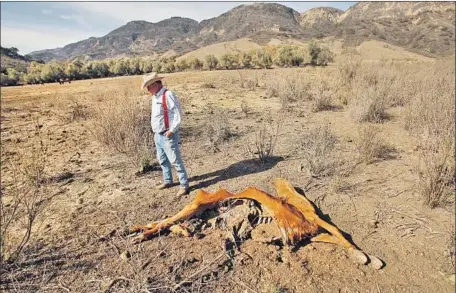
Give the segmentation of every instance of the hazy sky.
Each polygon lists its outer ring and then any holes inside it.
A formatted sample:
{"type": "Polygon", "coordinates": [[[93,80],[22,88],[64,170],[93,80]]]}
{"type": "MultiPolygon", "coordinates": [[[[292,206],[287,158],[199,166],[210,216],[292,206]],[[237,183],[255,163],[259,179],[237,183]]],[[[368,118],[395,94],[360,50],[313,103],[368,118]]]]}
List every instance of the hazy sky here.
{"type": "MultiPolygon", "coordinates": [[[[137,20],[144,20],[154,23],[175,16],[187,17],[199,21],[217,16],[241,4],[248,4],[253,2],[110,2],[1,2],[1,47],[17,47],[20,54],[26,54],[38,50],[56,48],[91,37],[101,37],[130,21],[137,20]]],[[[357,2],[275,2],[289,7],[301,13],[311,8],[324,6],[337,8],[345,11],[357,2]]]]}

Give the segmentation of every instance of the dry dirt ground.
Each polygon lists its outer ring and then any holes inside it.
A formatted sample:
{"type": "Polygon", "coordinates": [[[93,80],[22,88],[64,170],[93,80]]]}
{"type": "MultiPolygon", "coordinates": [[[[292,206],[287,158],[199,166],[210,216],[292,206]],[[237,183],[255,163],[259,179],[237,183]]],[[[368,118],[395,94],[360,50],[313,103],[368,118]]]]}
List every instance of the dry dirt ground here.
{"type": "MultiPolygon", "coordinates": [[[[307,103],[292,111],[281,111],[280,99],[267,94],[267,84],[261,82],[263,76],[284,76],[299,69],[241,71],[248,78],[259,77],[259,85],[251,88],[239,86],[239,72],[225,71],[169,74],[165,84],[180,95],[185,115],[182,132],[182,154],[191,182],[192,190],[189,196],[178,198],[176,188],[157,192],[153,187],[161,178],[159,171],[153,171],[140,176],[134,175],[138,169],[126,156],[113,151],[93,138],[90,115],[87,119],[71,119],[75,99],[90,109],[104,101],[93,93],[100,89],[137,88],[136,97],[147,100],[147,96],[139,90],[141,76],[79,81],[63,85],[56,84],[1,88],[2,194],[7,201],[12,174],[6,160],[18,157],[35,139],[37,125],[48,148],[47,176],[56,176],[68,172],[74,176],[45,184],[46,193],[52,196],[36,223],[29,245],[25,248],[23,257],[2,276],[0,288],[13,292],[308,292],[454,292],[454,267],[450,255],[454,213],[451,206],[431,209],[423,205],[414,188],[418,178],[413,171],[417,158],[417,142],[401,126],[401,107],[388,110],[391,120],[378,125],[387,141],[397,149],[394,156],[369,164],[357,163],[357,152],[354,144],[358,124],[349,118],[343,107],[314,114],[307,103]],[[385,268],[376,270],[367,265],[357,265],[349,258],[346,249],[330,244],[304,242],[293,248],[285,247],[279,242],[265,243],[255,238],[244,241],[230,256],[225,250],[225,230],[207,229],[190,238],[173,235],[161,235],[138,245],[134,245],[121,233],[134,224],[145,224],[174,214],[191,201],[198,187],[212,192],[221,187],[236,193],[252,185],[274,194],[269,179],[281,176],[304,191],[307,197],[340,229],[349,235],[354,243],[366,252],[377,256],[385,262],[385,268]],[[336,178],[313,178],[302,168],[303,160],[299,148],[302,135],[320,125],[328,125],[337,136],[336,153],[349,170],[334,189],[336,178]],[[273,160],[261,165],[246,149],[255,139],[255,132],[267,122],[281,125],[273,160]],[[230,129],[235,135],[219,146],[220,152],[212,152],[203,130],[205,122],[218,120],[217,107],[228,119],[230,129]],[[240,109],[244,99],[251,110],[247,115],[240,109]]],[[[300,69],[309,78],[331,68],[319,69],[300,69]]]]}

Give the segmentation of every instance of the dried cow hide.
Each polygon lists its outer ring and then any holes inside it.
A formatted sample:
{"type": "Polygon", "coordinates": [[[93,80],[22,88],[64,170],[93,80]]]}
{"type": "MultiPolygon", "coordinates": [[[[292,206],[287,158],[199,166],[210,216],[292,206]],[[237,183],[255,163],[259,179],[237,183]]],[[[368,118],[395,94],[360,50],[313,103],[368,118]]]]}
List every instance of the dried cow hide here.
{"type": "MultiPolygon", "coordinates": [[[[248,199],[253,200],[261,204],[262,208],[267,210],[275,221],[281,232],[284,243],[293,245],[304,238],[309,238],[314,242],[325,242],[340,245],[348,249],[352,256],[358,263],[365,264],[369,261],[368,257],[362,251],[358,249],[344,237],[338,228],[322,220],[317,214],[311,202],[304,196],[298,193],[293,186],[285,180],[280,178],[271,180],[277,192],[277,196],[273,196],[254,187],[250,187],[240,193],[232,194],[222,188],[214,193],[209,193],[203,190],[198,190],[196,196],[192,202],[187,205],[177,214],[161,221],[156,221],[144,226],[135,226],[131,228],[131,232],[143,232],[132,240],[136,243],[144,241],[163,230],[168,230],[172,232],[189,236],[190,232],[185,227],[178,224],[180,222],[200,215],[205,211],[213,208],[222,201],[229,199],[248,199]],[[330,233],[318,233],[320,227],[330,233]]],[[[370,256],[371,262],[377,263],[375,267],[382,267],[382,262],[374,256],[370,256]]]]}

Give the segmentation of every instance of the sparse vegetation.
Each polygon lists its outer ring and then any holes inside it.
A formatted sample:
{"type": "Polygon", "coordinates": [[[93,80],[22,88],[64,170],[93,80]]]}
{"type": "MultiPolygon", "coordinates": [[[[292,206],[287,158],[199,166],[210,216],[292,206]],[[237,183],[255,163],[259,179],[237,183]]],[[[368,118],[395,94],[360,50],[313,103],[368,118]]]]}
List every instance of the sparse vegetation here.
{"type": "Polygon", "coordinates": [[[241,109],[244,114],[246,117],[250,114],[251,110],[251,109],[248,104],[246,100],[243,100],[241,103],[241,109]]]}
{"type": "MultiPolygon", "coordinates": [[[[454,263],[454,249],[439,232],[446,232],[448,222],[439,220],[453,214],[447,205],[454,202],[454,97],[451,67],[436,63],[435,72],[428,64],[409,61],[363,62],[343,84],[338,66],[266,69],[168,74],[165,83],[182,98],[184,114],[181,148],[192,188],[190,199],[198,188],[212,192],[219,187],[239,192],[250,186],[263,188],[272,177],[284,177],[303,191],[356,238],[377,231],[386,237],[382,247],[385,260],[398,256],[398,265],[422,266],[423,275],[432,275],[436,268],[443,273],[430,281],[412,271],[404,271],[400,278],[390,275],[388,284],[379,282],[379,291],[394,290],[405,277],[428,291],[436,287],[450,290],[452,285],[447,279],[453,272],[446,262],[454,263]],[[359,123],[348,115],[358,93],[363,87],[372,89],[392,118],[380,124],[359,123]],[[426,253],[430,258],[408,258],[410,239],[415,236],[433,243],[432,251],[421,245],[412,247],[418,253],[426,253]],[[295,112],[281,111],[283,92],[290,92],[287,102],[295,112]],[[400,159],[380,161],[386,158],[394,158],[395,152],[391,147],[377,148],[387,144],[394,145],[400,152],[400,159]],[[319,96],[328,98],[328,107],[317,108],[319,96]],[[313,113],[312,109],[337,107],[339,111],[313,113]],[[272,113],[280,113],[283,117],[273,120],[265,118],[272,113]],[[416,200],[418,195],[428,207],[440,207],[430,211],[416,200]],[[240,73],[246,87],[241,88],[240,73]],[[344,106],[340,96],[348,97],[344,106]],[[276,157],[284,160],[277,165],[276,157]],[[250,88],[248,80],[256,83],[250,88]]],[[[0,290],[19,291],[174,291],[178,292],[249,291],[267,292],[276,287],[294,289],[297,283],[305,284],[311,271],[314,277],[334,270],[335,283],[313,277],[312,284],[328,291],[337,291],[343,283],[349,290],[372,291],[371,284],[345,282],[358,273],[360,267],[319,252],[333,249],[331,244],[320,243],[316,249],[289,251],[281,247],[280,240],[262,240],[262,235],[269,236],[276,227],[264,223],[252,230],[252,238],[242,244],[223,241],[224,234],[216,230],[192,237],[159,237],[133,247],[123,231],[133,223],[159,220],[178,211],[188,198],[178,200],[173,196],[175,189],[156,191],[151,187],[160,180],[161,170],[156,164],[150,128],[150,100],[139,89],[140,77],[117,78],[76,82],[68,86],[52,85],[36,86],[43,90],[27,91],[32,87],[2,88],[2,202],[10,205],[12,169],[19,169],[20,150],[27,152],[34,129],[31,125],[32,116],[46,117],[40,129],[51,136],[46,173],[75,174],[73,178],[59,182],[44,180],[39,189],[47,196],[55,196],[38,207],[46,208],[37,217],[29,241],[15,262],[1,267],[3,279],[0,290]],[[74,115],[76,124],[58,120],[60,115],[74,115]],[[265,270],[265,274],[254,274],[258,259],[265,270]],[[235,244],[252,258],[225,247],[235,244]],[[230,258],[217,259],[218,255],[226,255],[229,250],[230,258]]],[[[189,229],[204,224],[194,218],[189,221],[189,229]]],[[[22,221],[11,225],[15,232],[22,231],[22,221]]],[[[365,266],[366,274],[378,281],[365,266]]],[[[37,178],[30,171],[27,178],[37,178]]]]}
{"type": "Polygon", "coordinates": [[[124,88],[123,93],[116,90],[109,90],[97,92],[97,95],[104,100],[104,104],[100,104],[93,110],[93,126],[92,131],[96,139],[110,148],[121,153],[125,154],[132,159],[132,161],[136,166],[140,165],[141,160],[144,160],[144,153],[149,153],[153,146],[153,138],[150,123],[150,111],[141,100],[134,96],[136,92],[129,88],[124,88]]]}
{"type": "Polygon", "coordinates": [[[255,139],[253,143],[249,142],[246,146],[248,153],[253,156],[257,156],[261,163],[267,163],[268,161],[273,155],[278,143],[280,135],[281,125],[280,119],[274,122],[270,116],[267,121],[261,125],[261,126],[255,133],[255,139]]]}
{"type": "Polygon", "coordinates": [[[391,153],[395,151],[394,147],[386,143],[381,137],[379,128],[372,125],[367,125],[365,126],[360,126],[358,129],[358,136],[356,140],[356,146],[359,153],[360,160],[365,163],[369,164],[373,162],[378,159],[385,159],[390,157],[391,153]]]}
{"type": "Polygon", "coordinates": [[[233,133],[231,129],[228,117],[221,108],[214,108],[209,112],[213,113],[206,119],[204,126],[204,136],[208,139],[207,143],[208,143],[213,152],[217,152],[221,151],[220,148],[221,145],[232,137],[233,133]]]}
{"type": "Polygon", "coordinates": [[[453,202],[455,200],[450,196],[454,196],[455,176],[455,168],[452,156],[455,152],[451,152],[452,147],[447,145],[442,147],[438,150],[431,151],[427,150],[422,151],[420,155],[420,161],[416,171],[419,177],[418,192],[422,196],[424,204],[432,208],[444,206],[453,202]]]}
{"type": "Polygon", "coordinates": [[[312,107],[312,112],[317,112],[331,110],[334,108],[332,100],[333,98],[334,92],[330,86],[329,86],[325,80],[322,80],[317,83],[313,85],[312,94],[312,98],[313,102],[312,107]]]}
{"type": "Polygon", "coordinates": [[[0,202],[0,219],[2,224],[0,231],[0,242],[1,262],[9,263],[13,263],[20,258],[24,249],[32,238],[36,229],[37,221],[37,217],[44,213],[47,206],[47,202],[51,197],[43,184],[46,180],[46,175],[45,170],[48,163],[48,159],[47,143],[41,131],[37,121],[34,135],[31,146],[23,150],[17,149],[20,157],[16,160],[10,158],[4,162],[9,166],[10,173],[9,180],[2,179],[2,184],[8,186],[7,192],[3,193],[0,202]]]}
{"type": "Polygon", "coordinates": [[[288,75],[284,77],[279,79],[274,83],[272,84],[273,88],[275,86],[278,92],[278,96],[281,102],[282,109],[289,109],[290,104],[299,101],[304,101],[312,99],[311,92],[310,94],[311,85],[308,79],[304,74],[300,72],[300,73],[288,75]]]}
{"type": "Polygon", "coordinates": [[[332,153],[338,140],[331,130],[328,124],[324,126],[321,126],[311,130],[303,136],[300,147],[303,152],[304,158],[304,165],[308,174],[314,177],[324,177],[333,175],[339,162],[332,157],[333,153],[332,153]]]}
{"type": "Polygon", "coordinates": [[[69,119],[71,122],[75,121],[79,119],[83,119],[84,120],[88,118],[90,114],[88,107],[76,99],[72,99],[69,107],[70,109],[70,115],[69,119]]]}
{"type": "Polygon", "coordinates": [[[455,106],[454,101],[455,97],[454,64],[437,63],[426,76],[416,76],[421,80],[415,86],[414,92],[405,114],[404,127],[419,140],[420,156],[420,161],[416,168],[416,172],[419,178],[418,191],[424,202],[432,208],[440,205],[444,205],[449,201],[454,200],[455,172],[454,162],[455,158],[455,128],[454,124],[455,106]]]}

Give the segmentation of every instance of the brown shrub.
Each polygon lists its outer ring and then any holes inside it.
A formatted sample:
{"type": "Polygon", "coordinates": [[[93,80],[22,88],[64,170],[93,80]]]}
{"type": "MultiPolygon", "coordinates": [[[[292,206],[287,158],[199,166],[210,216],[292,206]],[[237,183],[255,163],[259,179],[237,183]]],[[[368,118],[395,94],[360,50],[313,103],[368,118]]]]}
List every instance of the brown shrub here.
{"type": "Polygon", "coordinates": [[[47,207],[47,202],[51,198],[44,184],[46,180],[45,172],[48,162],[47,142],[40,132],[40,128],[37,121],[35,136],[33,137],[31,146],[25,148],[17,149],[19,156],[18,161],[12,158],[8,158],[2,162],[6,165],[7,173],[2,173],[2,185],[4,188],[4,193],[0,199],[0,221],[2,224],[0,228],[0,255],[2,262],[14,263],[21,256],[24,249],[34,235],[37,217],[43,213],[47,207]]]}
{"type": "Polygon", "coordinates": [[[331,89],[328,83],[324,80],[320,80],[314,84],[312,91],[312,112],[316,112],[332,110],[334,107],[332,102],[332,98],[335,92],[331,89]]]}
{"type": "Polygon", "coordinates": [[[85,120],[89,118],[90,116],[90,112],[88,106],[76,99],[70,99],[70,107],[69,105],[70,111],[69,120],[72,121],[81,120],[85,120]]]}
{"type": "Polygon", "coordinates": [[[338,68],[338,71],[341,82],[341,84],[345,84],[350,86],[354,81],[357,76],[358,76],[361,65],[362,59],[363,58],[359,55],[351,53],[346,53],[341,56],[341,61],[338,68]]]}
{"type": "Polygon", "coordinates": [[[359,155],[361,161],[369,164],[373,162],[378,159],[385,159],[392,158],[392,153],[396,152],[394,147],[384,142],[384,141],[380,136],[380,130],[376,127],[372,125],[366,125],[368,126],[358,127],[358,136],[355,142],[359,155]]]}
{"type": "Polygon", "coordinates": [[[381,122],[389,118],[389,116],[386,110],[387,106],[384,99],[376,89],[368,87],[363,88],[358,88],[353,98],[349,103],[349,107],[348,111],[350,116],[357,122],[372,122],[376,123],[381,122]]]}
{"type": "Polygon", "coordinates": [[[250,114],[251,110],[251,109],[248,104],[246,100],[243,100],[241,103],[241,109],[243,113],[244,113],[246,117],[247,116],[250,114]]]}
{"type": "Polygon", "coordinates": [[[294,72],[284,77],[279,79],[275,84],[277,88],[277,94],[280,100],[282,105],[282,109],[288,109],[291,103],[299,101],[307,101],[312,99],[310,90],[312,86],[303,72],[294,72]]]}
{"type": "Polygon", "coordinates": [[[330,176],[334,174],[337,167],[340,163],[339,161],[334,159],[332,155],[333,151],[338,140],[331,130],[328,124],[313,129],[303,136],[301,143],[301,148],[304,153],[304,159],[307,172],[312,176],[317,177],[326,176],[330,176]]]}
{"type": "Polygon", "coordinates": [[[276,149],[280,134],[280,130],[282,123],[281,117],[276,121],[274,122],[271,117],[255,132],[255,140],[251,143],[247,143],[246,148],[247,153],[252,156],[257,156],[262,163],[266,163],[273,155],[276,149]]]}
{"type": "Polygon", "coordinates": [[[213,114],[208,116],[204,124],[203,130],[204,134],[203,135],[208,138],[208,144],[214,152],[220,151],[220,145],[229,140],[234,134],[231,129],[228,116],[224,110],[220,108],[211,108],[208,112],[213,114]]]}
{"type": "Polygon", "coordinates": [[[423,199],[424,203],[432,208],[444,205],[454,199],[455,171],[454,163],[455,157],[455,82],[454,77],[455,69],[453,64],[438,62],[433,67],[422,73],[421,80],[415,95],[407,107],[405,112],[404,127],[417,139],[421,150],[419,162],[415,169],[418,176],[417,190],[423,199]]]}
{"type": "Polygon", "coordinates": [[[211,89],[212,89],[216,88],[215,84],[216,84],[215,78],[213,77],[209,77],[205,79],[207,80],[202,84],[202,88],[211,89]]]}
{"type": "Polygon", "coordinates": [[[127,88],[120,92],[111,91],[100,93],[103,97],[104,103],[96,106],[93,115],[92,126],[92,131],[96,139],[110,148],[114,150],[127,155],[135,165],[139,166],[144,159],[148,158],[152,159],[153,137],[150,122],[150,104],[149,99],[141,99],[133,92],[129,92],[127,88]]]}
{"type": "Polygon", "coordinates": [[[420,161],[417,167],[417,172],[419,177],[418,186],[418,190],[423,199],[424,204],[432,208],[446,205],[455,199],[450,196],[454,197],[455,175],[455,171],[454,160],[451,160],[452,152],[452,147],[448,146],[447,148],[440,148],[440,150],[430,151],[425,149],[420,155],[420,161]]]}

